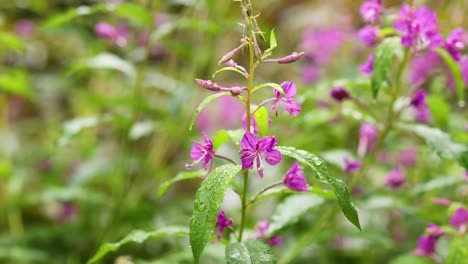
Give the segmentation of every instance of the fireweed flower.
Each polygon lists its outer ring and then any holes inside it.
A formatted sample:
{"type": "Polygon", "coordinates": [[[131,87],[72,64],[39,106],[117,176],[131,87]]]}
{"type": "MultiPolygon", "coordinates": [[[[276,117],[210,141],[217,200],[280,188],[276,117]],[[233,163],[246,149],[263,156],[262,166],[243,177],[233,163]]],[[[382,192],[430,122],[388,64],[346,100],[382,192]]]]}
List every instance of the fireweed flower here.
{"type": "Polygon", "coordinates": [[[34,32],[36,28],[35,24],[30,20],[26,19],[21,19],[17,21],[14,26],[14,31],[16,34],[17,35],[21,37],[26,37],[31,36],[34,32]]]}
{"type": "Polygon", "coordinates": [[[278,150],[274,149],[277,143],[277,138],[274,136],[269,136],[258,139],[255,135],[250,132],[246,132],[243,137],[240,143],[241,148],[242,148],[240,152],[241,156],[242,169],[252,169],[255,163],[260,177],[264,177],[263,171],[264,167],[262,161],[263,157],[267,163],[271,165],[277,165],[281,160],[281,154],[278,150]]]}
{"type": "Polygon", "coordinates": [[[416,165],[418,154],[415,148],[409,148],[401,151],[400,151],[398,159],[399,163],[403,166],[408,167],[413,167],[416,165]]]}
{"type": "Polygon", "coordinates": [[[441,44],[443,39],[438,30],[437,19],[437,15],[426,7],[416,8],[414,9],[407,4],[403,4],[400,11],[399,17],[394,22],[394,28],[402,34],[401,42],[404,47],[409,47],[424,48],[428,47],[433,48],[437,47],[441,44]]]}
{"type": "MultiPolygon", "coordinates": [[[[259,134],[259,129],[255,119],[254,116],[251,116],[251,120],[250,124],[251,124],[249,131],[250,132],[254,134],[259,134]]],[[[241,119],[242,119],[242,127],[246,132],[247,130],[247,114],[244,112],[241,119]]],[[[271,126],[272,122],[271,118],[268,117],[268,126],[271,126]]]]}
{"type": "Polygon", "coordinates": [[[339,86],[340,87],[335,87],[330,90],[330,96],[335,100],[339,102],[341,102],[347,99],[350,99],[351,97],[348,91],[343,87],[339,86]]]}
{"type": "Polygon", "coordinates": [[[363,43],[369,47],[375,45],[377,42],[377,38],[380,31],[380,29],[379,28],[368,25],[358,31],[358,36],[363,43]]]}
{"type": "Polygon", "coordinates": [[[309,64],[305,65],[302,72],[302,76],[303,82],[307,84],[311,84],[318,80],[320,76],[320,71],[319,67],[313,64],[309,64]]]}
{"type": "MultiPolygon", "coordinates": [[[[256,224],[255,227],[258,231],[253,234],[253,236],[254,238],[265,239],[265,236],[267,232],[269,226],[269,222],[265,220],[256,224]]],[[[274,236],[265,240],[271,246],[276,246],[282,244],[283,241],[281,237],[279,236],[274,236]]]]}
{"type": "Polygon", "coordinates": [[[434,51],[429,50],[423,53],[420,53],[413,57],[410,68],[410,80],[413,85],[418,86],[424,83],[428,78],[441,63],[440,56],[434,51]]]}
{"type": "Polygon", "coordinates": [[[98,37],[105,39],[112,39],[116,34],[116,28],[112,25],[109,24],[105,22],[99,22],[99,23],[95,25],[95,32],[98,37]]]}
{"type": "Polygon", "coordinates": [[[358,160],[356,160],[354,161],[347,158],[344,158],[345,169],[344,167],[344,169],[345,173],[349,174],[355,171],[360,169],[362,165],[362,162],[358,160]]]}
{"type": "Polygon", "coordinates": [[[364,122],[362,123],[361,124],[360,131],[360,135],[358,149],[358,153],[361,157],[370,152],[375,146],[377,139],[378,133],[377,128],[365,122],[364,122]]]}
{"type": "Polygon", "coordinates": [[[427,235],[423,235],[418,238],[418,246],[413,252],[413,254],[421,256],[425,256],[430,257],[434,255],[435,251],[436,244],[438,240],[444,233],[440,228],[440,227],[434,224],[429,224],[426,230],[427,235]]]}
{"type": "Polygon", "coordinates": [[[385,184],[391,188],[396,189],[402,187],[405,183],[406,180],[404,176],[399,168],[394,168],[387,176],[385,179],[385,184]]]}
{"type": "Polygon", "coordinates": [[[454,211],[449,221],[452,226],[456,228],[460,231],[463,232],[466,230],[468,223],[468,210],[462,207],[461,207],[454,211]]]}
{"type": "Polygon", "coordinates": [[[444,231],[437,225],[430,223],[426,228],[426,233],[429,235],[433,236],[438,239],[439,238],[444,235],[444,231]]]}
{"type": "Polygon", "coordinates": [[[462,55],[461,52],[464,49],[465,45],[463,38],[463,34],[464,34],[463,28],[457,28],[448,36],[445,42],[444,47],[448,52],[456,61],[460,60],[462,55]]]}
{"type": "Polygon", "coordinates": [[[381,0],[368,0],[363,3],[360,8],[360,12],[362,16],[364,21],[370,23],[374,23],[381,15],[383,10],[381,0]]]}
{"type": "Polygon", "coordinates": [[[201,165],[199,167],[204,168],[208,171],[207,172],[203,178],[207,176],[211,171],[213,166],[213,158],[215,154],[213,150],[213,144],[212,139],[211,141],[203,131],[202,134],[204,140],[204,144],[198,143],[200,142],[193,141],[193,146],[190,153],[191,157],[193,161],[191,164],[187,164],[185,165],[186,169],[190,169],[195,165],[202,161],[203,161],[201,165]]]}
{"type": "Polygon", "coordinates": [[[368,58],[366,62],[365,63],[360,65],[359,68],[362,73],[368,76],[372,75],[373,69],[374,60],[374,56],[372,53],[368,58]]]}
{"type": "Polygon", "coordinates": [[[422,89],[418,89],[413,95],[412,99],[411,100],[411,106],[413,107],[416,120],[423,123],[427,123],[430,119],[431,118],[431,114],[427,102],[426,103],[427,93],[422,89]]]}
{"type": "Polygon", "coordinates": [[[283,179],[283,183],[289,188],[295,191],[301,192],[305,192],[309,191],[309,186],[308,188],[307,182],[303,175],[303,168],[299,165],[297,160],[287,172],[285,178],[283,179]]]}
{"type": "Polygon", "coordinates": [[[280,92],[275,89],[273,89],[273,91],[275,98],[271,105],[271,110],[276,111],[276,115],[278,115],[278,110],[277,112],[278,105],[281,105],[287,112],[293,116],[297,116],[300,113],[301,109],[299,102],[292,98],[296,95],[296,87],[294,83],[290,81],[286,81],[281,84],[281,87],[284,91],[285,95],[281,94],[280,92]]]}
{"type": "Polygon", "coordinates": [[[225,212],[221,210],[218,214],[218,219],[215,228],[219,228],[219,232],[217,236],[216,242],[214,243],[219,242],[223,235],[224,229],[227,227],[231,227],[233,223],[231,219],[227,219],[225,215],[225,212]]]}

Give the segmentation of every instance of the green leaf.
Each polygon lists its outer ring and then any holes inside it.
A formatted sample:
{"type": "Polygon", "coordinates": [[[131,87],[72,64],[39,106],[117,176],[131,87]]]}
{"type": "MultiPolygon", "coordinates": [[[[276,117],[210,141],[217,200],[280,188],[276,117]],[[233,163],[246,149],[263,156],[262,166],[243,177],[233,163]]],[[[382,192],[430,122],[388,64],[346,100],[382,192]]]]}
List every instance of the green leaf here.
{"type": "Polygon", "coordinates": [[[259,85],[258,85],[253,88],[251,93],[253,93],[257,91],[262,88],[267,87],[271,87],[278,91],[279,92],[283,95],[285,95],[285,93],[283,89],[279,84],[273,83],[264,83],[259,85]]]}
{"type": "Polygon", "coordinates": [[[263,137],[268,135],[269,127],[268,112],[266,108],[262,106],[253,114],[255,120],[261,136],[263,137]]]}
{"type": "Polygon", "coordinates": [[[390,260],[390,264],[435,264],[438,262],[436,262],[432,259],[428,257],[419,256],[408,254],[407,255],[403,255],[396,258],[391,261],[390,260]]]}
{"type": "Polygon", "coordinates": [[[114,54],[108,53],[103,53],[91,58],[87,58],[74,63],[68,71],[67,74],[73,74],[80,71],[84,69],[110,69],[119,71],[123,73],[129,77],[133,81],[135,80],[136,72],[134,65],[123,59],[114,54]]]}
{"type": "Polygon", "coordinates": [[[201,186],[197,192],[194,204],[194,211],[190,223],[190,245],[191,245],[195,263],[198,263],[201,255],[216,225],[219,210],[224,197],[225,192],[230,185],[231,181],[236,174],[241,170],[241,166],[236,165],[227,164],[213,170],[202,183],[201,186]]]}
{"type": "Polygon", "coordinates": [[[18,69],[10,69],[0,73],[0,92],[1,90],[30,99],[32,97],[32,93],[30,81],[28,74],[24,70],[18,69]]]}
{"type": "Polygon", "coordinates": [[[457,185],[462,184],[464,180],[463,177],[461,177],[457,175],[458,176],[443,176],[429,181],[418,185],[411,189],[410,194],[413,195],[419,195],[423,193],[439,189],[447,188],[448,187],[457,185]]]}
{"type": "Polygon", "coordinates": [[[199,170],[197,171],[181,172],[175,177],[169,180],[162,183],[159,188],[158,193],[158,197],[162,197],[173,184],[180,181],[190,179],[199,178],[205,175],[206,172],[203,170],[199,170]]]}
{"type": "Polygon", "coordinates": [[[430,127],[423,125],[408,125],[400,124],[399,128],[406,131],[412,132],[421,137],[434,149],[438,156],[444,159],[454,160],[458,162],[461,166],[468,170],[468,146],[460,144],[453,142],[449,135],[446,134],[439,129],[430,127]]]}
{"type": "Polygon", "coordinates": [[[227,131],[225,130],[220,130],[216,132],[216,133],[213,137],[212,142],[213,140],[213,150],[215,150],[215,151],[222,145],[228,142],[231,138],[231,137],[227,131]]]}
{"type": "Polygon", "coordinates": [[[464,106],[465,86],[461,70],[459,65],[445,49],[441,48],[436,48],[435,50],[442,58],[447,65],[450,70],[456,86],[458,98],[462,106],[463,104],[464,106]]]}
{"type": "Polygon", "coordinates": [[[91,15],[100,12],[105,12],[110,10],[110,6],[106,4],[98,4],[91,6],[80,6],[69,10],[65,12],[61,12],[51,17],[44,22],[41,26],[44,28],[52,28],[61,26],[70,22],[74,19],[81,16],[91,15]]]}
{"type": "Polygon", "coordinates": [[[236,145],[240,145],[240,140],[241,142],[243,135],[244,137],[245,131],[242,129],[238,129],[236,130],[227,130],[227,132],[231,138],[231,139],[236,145]]]}
{"type": "Polygon", "coordinates": [[[447,264],[466,264],[468,259],[468,240],[465,238],[461,238],[457,239],[454,239],[450,244],[447,258],[445,262],[447,264]]]}
{"type": "Polygon", "coordinates": [[[315,173],[317,178],[320,182],[325,183],[331,186],[334,192],[337,199],[339,205],[343,213],[348,220],[354,225],[361,230],[358,214],[356,209],[353,204],[351,200],[351,196],[349,190],[342,180],[331,177],[327,166],[323,160],[312,154],[304,150],[299,150],[292,147],[278,146],[277,149],[284,155],[289,156],[309,166],[315,173]]]}
{"type": "Polygon", "coordinates": [[[115,10],[115,13],[119,16],[130,20],[134,25],[142,27],[151,27],[152,22],[153,24],[153,19],[151,13],[149,13],[147,9],[143,8],[141,5],[129,3],[122,3],[117,6],[115,10]]]}
{"type": "Polygon", "coordinates": [[[229,92],[219,92],[221,93],[216,93],[209,96],[205,98],[197,108],[195,111],[190,123],[189,127],[189,131],[191,131],[195,123],[198,116],[203,109],[213,100],[223,96],[229,96],[232,94],[229,92]]]}
{"type": "Polygon", "coordinates": [[[110,120],[111,116],[107,115],[105,116],[100,116],[82,117],[67,121],[63,125],[62,134],[57,143],[62,146],[68,143],[72,137],[80,133],[83,129],[95,127],[101,122],[105,122],[110,120]]]}
{"type": "Polygon", "coordinates": [[[158,230],[150,232],[146,232],[141,230],[134,230],[124,238],[118,242],[114,243],[106,243],[101,245],[95,255],[87,262],[88,264],[95,263],[103,257],[110,252],[116,251],[123,245],[132,242],[139,243],[143,243],[149,238],[153,238],[167,236],[186,236],[188,233],[187,227],[169,226],[168,227],[164,227],[158,230]]]}
{"type": "Polygon", "coordinates": [[[24,48],[21,39],[16,36],[17,35],[7,32],[1,31],[0,34],[0,50],[3,51],[12,50],[18,53],[22,52],[24,48]]]}
{"type": "Polygon", "coordinates": [[[271,219],[267,233],[267,237],[273,235],[280,230],[289,225],[293,224],[310,209],[320,206],[325,200],[321,197],[317,195],[309,193],[302,193],[289,196],[277,206],[273,215],[271,219]]]}
{"type": "Polygon", "coordinates": [[[380,89],[385,81],[387,80],[390,71],[391,65],[392,60],[395,54],[399,53],[402,49],[400,37],[391,37],[385,39],[377,48],[375,53],[373,69],[371,80],[372,89],[373,97],[376,98],[380,89]]]}
{"type": "Polygon", "coordinates": [[[240,74],[247,79],[248,79],[248,75],[244,72],[238,69],[239,68],[231,67],[224,67],[220,69],[215,72],[212,76],[214,78],[218,73],[226,71],[232,71],[240,74]]]}
{"type": "Polygon", "coordinates": [[[229,244],[226,248],[225,255],[227,264],[273,264],[277,263],[276,257],[273,255],[270,247],[260,240],[256,239],[248,240],[244,242],[238,243],[233,243],[229,244]]]}
{"type": "Polygon", "coordinates": [[[450,107],[446,101],[439,97],[435,96],[428,96],[426,100],[429,106],[430,111],[434,120],[439,126],[443,127],[447,127],[448,125],[450,114],[450,107]]]}
{"type": "Polygon", "coordinates": [[[276,49],[277,45],[276,37],[273,29],[271,32],[270,37],[270,47],[266,50],[265,51],[262,57],[262,59],[264,59],[272,55],[273,51],[276,49]]]}

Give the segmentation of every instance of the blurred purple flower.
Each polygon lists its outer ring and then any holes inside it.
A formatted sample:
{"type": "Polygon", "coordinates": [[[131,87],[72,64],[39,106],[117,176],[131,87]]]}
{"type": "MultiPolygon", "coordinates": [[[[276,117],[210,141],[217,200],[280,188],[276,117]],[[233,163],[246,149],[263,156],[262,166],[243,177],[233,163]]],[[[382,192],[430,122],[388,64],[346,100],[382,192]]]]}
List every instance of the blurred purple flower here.
{"type": "Polygon", "coordinates": [[[417,249],[413,252],[413,254],[421,256],[427,256],[429,257],[435,254],[435,247],[438,239],[436,237],[429,235],[423,235],[418,238],[418,245],[417,249]]]}
{"type": "MultiPolygon", "coordinates": [[[[264,220],[265,221],[261,221],[255,225],[255,229],[259,230],[253,234],[254,239],[255,238],[264,239],[267,232],[268,231],[269,223],[268,221],[264,220]]],[[[274,236],[265,240],[271,246],[276,246],[282,244],[283,241],[281,237],[279,236],[274,236]]]]}
{"type": "Polygon", "coordinates": [[[307,182],[303,175],[303,168],[299,165],[297,160],[287,172],[285,178],[283,179],[283,183],[290,189],[300,192],[305,192],[309,191],[309,186],[308,188],[307,182]]]}
{"type": "Polygon", "coordinates": [[[66,221],[72,219],[74,215],[75,216],[77,212],[77,209],[76,204],[70,201],[66,201],[68,202],[63,202],[60,209],[58,213],[58,219],[62,221],[66,221]]]}
{"type": "Polygon", "coordinates": [[[438,239],[439,238],[444,235],[444,231],[437,225],[430,223],[426,228],[426,232],[427,234],[432,236],[438,239]]]}
{"type": "Polygon", "coordinates": [[[377,128],[365,122],[362,122],[360,128],[360,136],[359,140],[358,153],[360,157],[361,157],[370,152],[375,146],[377,139],[378,133],[377,128]]]}
{"type": "Polygon", "coordinates": [[[401,42],[404,47],[426,48],[427,47],[434,48],[440,46],[443,39],[438,30],[437,19],[437,15],[426,7],[416,8],[414,9],[407,4],[403,4],[400,10],[399,17],[394,22],[394,28],[402,34],[401,42]]]}
{"type": "MultiPolygon", "coordinates": [[[[249,132],[253,133],[254,134],[259,134],[259,129],[255,119],[254,116],[251,116],[251,123],[249,132]]],[[[242,127],[246,132],[247,130],[247,114],[244,112],[241,119],[242,119],[242,127]]],[[[268,126],[271,126],[272,121],[268,116],[268,126]]]]}
{"type": "Polygon", "coordinates": [[[283,241],[282,237],[278,236],[274,236],[270,238],[269,238],[266,240],[267,244],[268,244],[273,247],[276,246],[282,245],[283,241]]]}
{"type": "Polygon", "coordinates": [[[362,162],[358,160],[356,160],[354,161],[347,158],[344,158],[345,167],[344,171],[346,172],[344,173],[350,174],[360,169],[362,165],[362,162]]]}
{"type": "Polygon", "coordinates": [[[415,115],[416,120],[423,123],[427,123],[430,119],[431,118],[431,114],[427,102],[426,103],[427,93],[422,89],[417,89],[413,95],[413,96],[411,100],[411,104],[413,107],[415,115]]]}
{"type": "Polygon", "coordinates": [[[461,58],[461,51],[464,49],[465,45],[463,37],[464,32],[463,28],[456,28],[447,38],[444,47],[453,58],[458,62],[461,58]]]}
{"type": "Polygon", "coordinates": [[[36,28],[35,24],[30,20],[26,19],[21,19],[17,21],[14,26],[14,30],[17,35],[21,37],[27,37],[31,36],[34,32],[36,28]]]}
{"type": "Polygon", "coordinates": [[[364,21],[370,23],[374,23],[381,15],[383,10],[381,0],[367,0],[362,4],[360,8],[360,12],[362,16],[364,21]]]}
{"type": "Polygon", "coordinates": [[[223,235],[224,229],[227,227],[231,227],[233,223],[231,219],[227,219],[223,210],[220,210],[218,214],[218,219],[215,228],[219,228],[219,232],[216,239],[215,243],[219,242],[223,235]]]}
{"type": "Polygon", "coordinates": [[[462,207],[461,207],[456,210],[453,213],[449,221],[452,226],[463,232],[465,231],[468,223],[468,210],[462,207]]]}
{"type": "Polygon", "coordinates": [[[373,69],[374,60],[374,56],[372,53],[368,58],[366,62],[365,63],[360,65],[359,68],[362,73],[368,76],[372,75],[373,69]]]}
{"type": "Polygon", "coordinates": [[[358,36],[363,43],[368,46],[372,46],[376,44],[378,35],[380,31],[380,29],[376,27],[368,25],[358,31],[358,36]]]}
{"type": "Polygon", "coordinates": [[[212,170],[213,164],[213,158],[215,154],[213,150],[213,144],[212,139],[211,141],[203,131],[202,134],[204,140],[204,144],[198,143],[200,142],[193,141],[193,146],[190,153],[191,157],[193,161],[191,164],[187,164],[185,165],[186,169],[190,169],[195,165],[202,161],[203,160],[202,164],[199,167],[207,169],[207,173],[203,176],[203,178],[207,176],[212,170]],[[208,163],[209,167],[207,168],[208,163]]]}
{"type": "Polygon", "coordinates": [[[462,75],[465,84],[465,88],[468,89],[468,57],[466,57],[460,64],[462,75]]]}
{"type": "Polygon", "coordinates": [[[405,183],[406,180],[404,176],[399,168],[393,168],[387,176],[385,180],[386,185],[390,187],[391,188],[396,189],[402,187],[405,183]]]}
{"type": "Polygon", "coordinates": [[[282,95],[278,90],[274,89],[273,90],[274,95],[276,99],[272,102],[271,107],[272,111],[276,111],[276,115],[278,115],[277,109],[280,104],[287,112],[293,116],[297,116],[300,112],[301,111],[301,107],[298,101],[294,100],[293,98],[296,94],[296,87],[294,83],[290,81],[286,81],[281,84],[281,88],[284,90],[285,94],[286,95],[282,95]]]}
{"type": "Polygon", "coordinates": [[[301,46],[301,50],[305,51],[305,57],[314,64],[319,66],[326,64],[330,61],[331,57],[343,44],[346,39],[347,35],[339,26],[335,28],[329,28],[323,29],[311,28],[305,31],[302,37],[301,46]]]}
{"type": "Polygon", "coordinates": [[[414,167],[416,164],[417,159],[418,155],[417,150],[414,148],[408,148],[401,151],[400,152],[398,158],[399,162],[402,166],[409,167],[414,167]]]}
{"type": "Polygon", "coordinates": [[[349,93],[344,87],[338,86],[339,87],[335,87],[330,90],[330,94],[333,99],[339,102],[341,102],[347,99],[350,99],[351,97],[349,93]]]}
{"type": "Polygon", "coordinates": [[[303,82],[307,84],[311,84],[318,80],[318,79],[320,75],[320,70],[318,66],[313,64],[306,64],[303,69],[302,76],[303,82]]]}
{"type": "Polygon", "coordinates": [[[277,143],[277,140],[275,136],[269,136],[258,139],[255,135],[249,132],[246,132],[243,137],[240,143],[241,148],[242,148],[240,152],[241,156],[242,169],[249,169],[253,168],[255,162],[256,163],[256,167],[260,177],[264,177],[263,171],[264,167],[262,162],[262,158],[271,165],[277,165],[281,160],[281,154],[278,150],[274,149],[277,143]]]}
{"type": "Polygon", "coordinates": [[[437,52],[429,50],[423,53],[420,53],[413,57],[411,62],[410,77],[411,82],[416,86],[423,84],[434,71],[441,63],[440,57],[437,52]]]}
{"type": "Polygon", "coordinates": [[[116,33],[117,32],[115,27],[112,25],[105,22],[99,22],[99,23],[95,25],[95,31],[96,35],[100,38],[107,39],[112,39],[115,37],[116,33]]]}

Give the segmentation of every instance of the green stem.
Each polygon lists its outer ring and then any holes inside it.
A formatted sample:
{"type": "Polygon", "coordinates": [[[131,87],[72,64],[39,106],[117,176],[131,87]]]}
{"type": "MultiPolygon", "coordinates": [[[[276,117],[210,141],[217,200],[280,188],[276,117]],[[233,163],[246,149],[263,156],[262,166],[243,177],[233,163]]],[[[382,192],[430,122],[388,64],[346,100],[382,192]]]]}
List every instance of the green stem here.
{"type": "Polygon", "coordinates": [[[243,232],[245,224],[246,216],[247,202],[246,204],[247,198],[248,186],[248,182],[249,170],[243,170],[244,177],[244,181],[242,197],[241,219],[241,223],[239,231],[238,241],[241,242],[242,240],[243,232]]]}
{"type": "Polygon", "coordinates": [[[283,181],[278,181],[260,190],[258,194],[253,197],[246,205],[247,208],[254,204],[256,200],[257,200],[259,196],[270,189],[271,189],[279,185],[283,184],[283,181]]]}

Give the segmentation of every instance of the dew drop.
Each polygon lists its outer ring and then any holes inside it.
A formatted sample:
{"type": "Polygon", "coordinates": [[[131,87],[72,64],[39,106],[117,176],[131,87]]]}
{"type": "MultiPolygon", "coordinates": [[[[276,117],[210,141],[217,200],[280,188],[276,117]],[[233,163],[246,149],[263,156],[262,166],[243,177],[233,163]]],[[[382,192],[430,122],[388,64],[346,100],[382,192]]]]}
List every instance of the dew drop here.
{"type": "Polygon", "coordinates": [[[197,202],[195,205],[195,209],[198,211],[204,211],[206,209],[206,205],[202,202],[197,202]]]}

